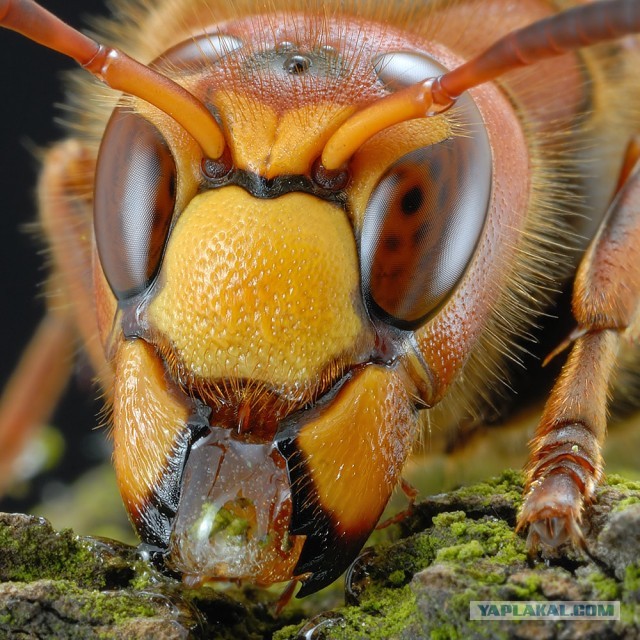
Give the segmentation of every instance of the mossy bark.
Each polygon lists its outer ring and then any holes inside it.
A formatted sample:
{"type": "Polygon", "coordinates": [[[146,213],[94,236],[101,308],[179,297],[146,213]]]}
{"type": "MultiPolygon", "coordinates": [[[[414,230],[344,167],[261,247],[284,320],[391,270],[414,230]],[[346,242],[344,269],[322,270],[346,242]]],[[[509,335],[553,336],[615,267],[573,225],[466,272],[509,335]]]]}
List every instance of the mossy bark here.
{"type": "Polygon", "coordinates": [[[598,492],[597,500],[585,513],[586,552],[565,548],[553,558],[528,557],[523,536],[515,535],[513,527],[521,499],[521,476],[511,471],[494,480],[430,498],[416,505],[415,512],[397,527],[394,542],[379,542],[362,554],[347,575],[344,602],[327,610],[327,596],[295,602],[277,616],[274,605],[277,595],[249,588],[221,592],[210,588],[188,590],[139,559],[131,546],[93,538],[78,538],[68,531],[56,532],[42,519],[19,515],[0,515],[0,638],[272,638],[279,640],[299,638],[623,638],[640,638],[640,484],[613,477],[598,492]],[[469,603],[473,600],[620,600],[620,621],[469,621],[469,603]]]}

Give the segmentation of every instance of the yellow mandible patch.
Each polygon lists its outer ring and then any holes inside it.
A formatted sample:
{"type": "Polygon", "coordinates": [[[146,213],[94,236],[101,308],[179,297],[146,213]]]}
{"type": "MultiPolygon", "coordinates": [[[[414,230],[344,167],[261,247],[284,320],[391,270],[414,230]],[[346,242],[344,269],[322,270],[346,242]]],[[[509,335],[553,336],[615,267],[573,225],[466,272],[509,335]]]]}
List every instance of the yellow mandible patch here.
{"type": "Polygon", "coordinates": [[[180,396],[166,378],[163,364],[151,346],[141,340],[124,341],[119,347],[115,360],[116,364],[113,413],[114,419],[113,439],[114,445],[114,464],[121,494],[130,514],[141,514],[161,482],[173,453],[177,447],[192,410],[187,398],[180,396]]]}
{"type": "Polygon", "coordinates": [[[170,346],[181,365],[188,373],[208,381],[233,378],[265,382],[272,387],[293,390],[317,384],[324,368],[358,357],[370,336],[360,301],[358,261],[353,233],[344,211],[333,204],[304,193],[290,193],[275,199],[256,199],[239,187],[229,186],[198,195],[181,215],[170,237],[160,274],[160,290],[149,305],[148,316],[152,327],[170,346]]]}
{"type": "Polygon", "coordinates": [[[319,507],[332,518],[333,524],[341,533],[353,537],[369,532],[374,527],[399,479],[403,465],[414,441],[418,424],[413,404],[399,375],[394,371],[371,364],[360,371],[344,385],[334,400],[303,424],[298,435],[298,445],[311,476],[319,507]]]}

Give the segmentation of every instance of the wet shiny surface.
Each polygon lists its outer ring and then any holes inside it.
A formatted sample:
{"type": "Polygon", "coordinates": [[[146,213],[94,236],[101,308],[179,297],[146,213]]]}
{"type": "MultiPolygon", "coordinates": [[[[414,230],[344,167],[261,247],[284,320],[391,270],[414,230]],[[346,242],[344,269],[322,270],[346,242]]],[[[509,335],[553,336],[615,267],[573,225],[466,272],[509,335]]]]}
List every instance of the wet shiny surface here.
{"type": "Polygon", "coordinates": [[[302,540],[289,535],[289,523],[292,509],[288,478],[284,460],[271,444],[254,444],[239,440],[230,429],[212,427],[211,434],[196,443],[192,448],[183,474],[181,497],[170,540],[168,566],[183,573],[188,584],[197,584],[212,579],[249,579],[258,583],[269,583],[288,579],[297,560],[302,540]]]}

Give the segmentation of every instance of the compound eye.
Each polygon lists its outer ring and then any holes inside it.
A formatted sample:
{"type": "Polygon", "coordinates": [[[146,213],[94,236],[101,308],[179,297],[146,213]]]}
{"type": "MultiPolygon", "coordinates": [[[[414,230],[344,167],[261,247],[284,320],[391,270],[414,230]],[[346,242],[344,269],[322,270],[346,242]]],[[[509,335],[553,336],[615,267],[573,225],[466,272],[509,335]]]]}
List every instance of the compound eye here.
{"type": "MultiPolygon", "coordinates": [[[[470,96],[462,96],[452,116],[456,123],[453,137],[438,144],[414,150],[397,160],[386,172],[373,190],[365,211],[360,241],[360,257],[363,293],[370,312],[387,323],[402,329],[413,330],[425,323],[446,301],[462,277],[473,256],[486,219],[491,189],[491,153],[488,138],[478,110],[470,96]]],[[[382,56],[376,60],[376,70],[389,89],[397,89],[442,70],[442,66],[419,54],[401,52],[382,56]]]]}
{"type": "Polygon", "coordinates": [[[366,209],[361,239],[361,265],[364,295],[371,312],[394,326],[410,330],[422,324],[445,300],[460,278],[470,260],[480,234],[486,213],[488,189],[473,192],[473,185],[463,177],[467,171],[474,171],[460,158],[455,139],[411,152],[392,165],[375,188],[366,209]]]}
{"type": "Polygon", "coordinates": [[[98,253],[107,281],[118,300],[124,301],[144,291],[151,284],[159,269],[171,222],[176,200],[176,168],[174,159],[162,134],[149,122],[140,116],[122,108],[116,108],[108,124],[98,156],[95,190],[94,223],[98,253]]]}

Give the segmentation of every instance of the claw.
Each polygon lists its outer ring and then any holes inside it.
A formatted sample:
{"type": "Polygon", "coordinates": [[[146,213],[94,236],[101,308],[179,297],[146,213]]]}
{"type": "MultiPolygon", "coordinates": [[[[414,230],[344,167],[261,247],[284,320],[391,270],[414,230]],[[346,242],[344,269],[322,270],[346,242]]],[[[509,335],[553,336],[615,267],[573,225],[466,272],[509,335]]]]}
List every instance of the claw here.
{"type": "Polygon", "coordinates": [[[584,547],[585,543],[584,537],[580,525],[572,514],[565,514],[558,516],[537,520],[530,523],[530,528],[527,540],[527,546],[530,551],[535,551],[541,544],[554,550],[566,542],[570,542],[575,546],[584,547]]]}
{"type": "Polygon", "coordinates": [[[518,518],[517,530],[530,526],[526,544],[530,551],[536,551],[540,544],[555,550],[566,541],[580,548],[585,546],[584,536],[580,525],[584,498],[574,479],[569,474],[555,473],[532,483],[518,518]]]}

